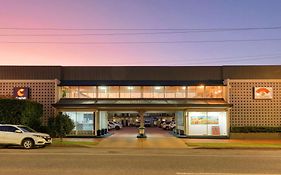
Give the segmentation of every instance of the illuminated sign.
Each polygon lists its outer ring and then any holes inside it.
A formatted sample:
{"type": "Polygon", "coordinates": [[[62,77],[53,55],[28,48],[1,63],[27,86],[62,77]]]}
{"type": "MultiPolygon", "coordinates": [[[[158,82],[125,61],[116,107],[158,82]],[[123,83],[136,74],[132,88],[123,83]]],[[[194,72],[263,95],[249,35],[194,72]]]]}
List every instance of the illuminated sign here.
{"type": "Polygon", "coordinates": [[[255,87],[254,90],[254,99],[272,99],[273,97],[273,91],[272,87],[255,87]]]}
{"type": "Polygon", "coordinates": [[[14,98],[24,100],[29,98],[29,88],[25,87],[15,87],[13,92],[13,96],[14,98]]]}

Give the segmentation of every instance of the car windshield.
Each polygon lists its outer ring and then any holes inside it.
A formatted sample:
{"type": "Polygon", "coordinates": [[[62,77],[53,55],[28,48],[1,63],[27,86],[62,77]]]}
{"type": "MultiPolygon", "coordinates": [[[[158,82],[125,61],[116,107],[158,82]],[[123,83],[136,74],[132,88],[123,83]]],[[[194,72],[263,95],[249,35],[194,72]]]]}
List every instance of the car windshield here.
{"type": "Polygon", "coordinates": [[[22,131],[27,132],[32,132],[32,133],[36,132],[36,131],[26,126],[18,126],[22,131]]]}

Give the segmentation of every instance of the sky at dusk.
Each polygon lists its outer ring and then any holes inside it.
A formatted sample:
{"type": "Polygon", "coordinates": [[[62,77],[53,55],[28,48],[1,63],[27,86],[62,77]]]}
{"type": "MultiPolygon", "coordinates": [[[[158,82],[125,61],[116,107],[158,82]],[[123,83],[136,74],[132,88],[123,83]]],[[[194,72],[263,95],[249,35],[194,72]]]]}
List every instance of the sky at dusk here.
{"type": "Polygon", "coordinates": [[[281,64],[281,0],[1,0],[0,11],[0,65],[52,65],[75,66],[162,66],[215,65],[256,65],[267,64],[272,65],[281,64]],[[224,29],[242,29],[246,30],[221,30],[224,29]]]}

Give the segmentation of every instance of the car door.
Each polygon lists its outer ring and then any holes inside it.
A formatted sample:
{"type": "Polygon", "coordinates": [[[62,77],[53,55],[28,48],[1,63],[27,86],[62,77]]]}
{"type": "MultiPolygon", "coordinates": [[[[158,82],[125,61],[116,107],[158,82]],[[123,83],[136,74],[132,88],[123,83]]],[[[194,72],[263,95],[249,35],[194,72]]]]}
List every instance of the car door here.
{"type": "Polygon", "coordinates": [[[12,126],[2,126],[2,130],[4,131],[1,131],[3,140],[4,145],[5,144],[18,144],[20,143],[19,138],[21,133],[18,133],[14,132],[18,129],[16,127],[12,126]]]}
{"type": "Polygon", "coordinates": [[[0,126],[0,144],[4,144],[5,143],[4,140],[4,136],[5,134],[3,126],[0,126]]]}

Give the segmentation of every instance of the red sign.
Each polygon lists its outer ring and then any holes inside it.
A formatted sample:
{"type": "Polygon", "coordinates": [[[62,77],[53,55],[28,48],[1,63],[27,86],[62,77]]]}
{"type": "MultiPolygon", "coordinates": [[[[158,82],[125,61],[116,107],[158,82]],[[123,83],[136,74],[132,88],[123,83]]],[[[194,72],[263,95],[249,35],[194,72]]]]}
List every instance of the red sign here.
{"type": "Polygon", "coordinates": [[[218,126],[212,126],[212,135],[219,136],[220,134],[220,127],[218,126]]]}

